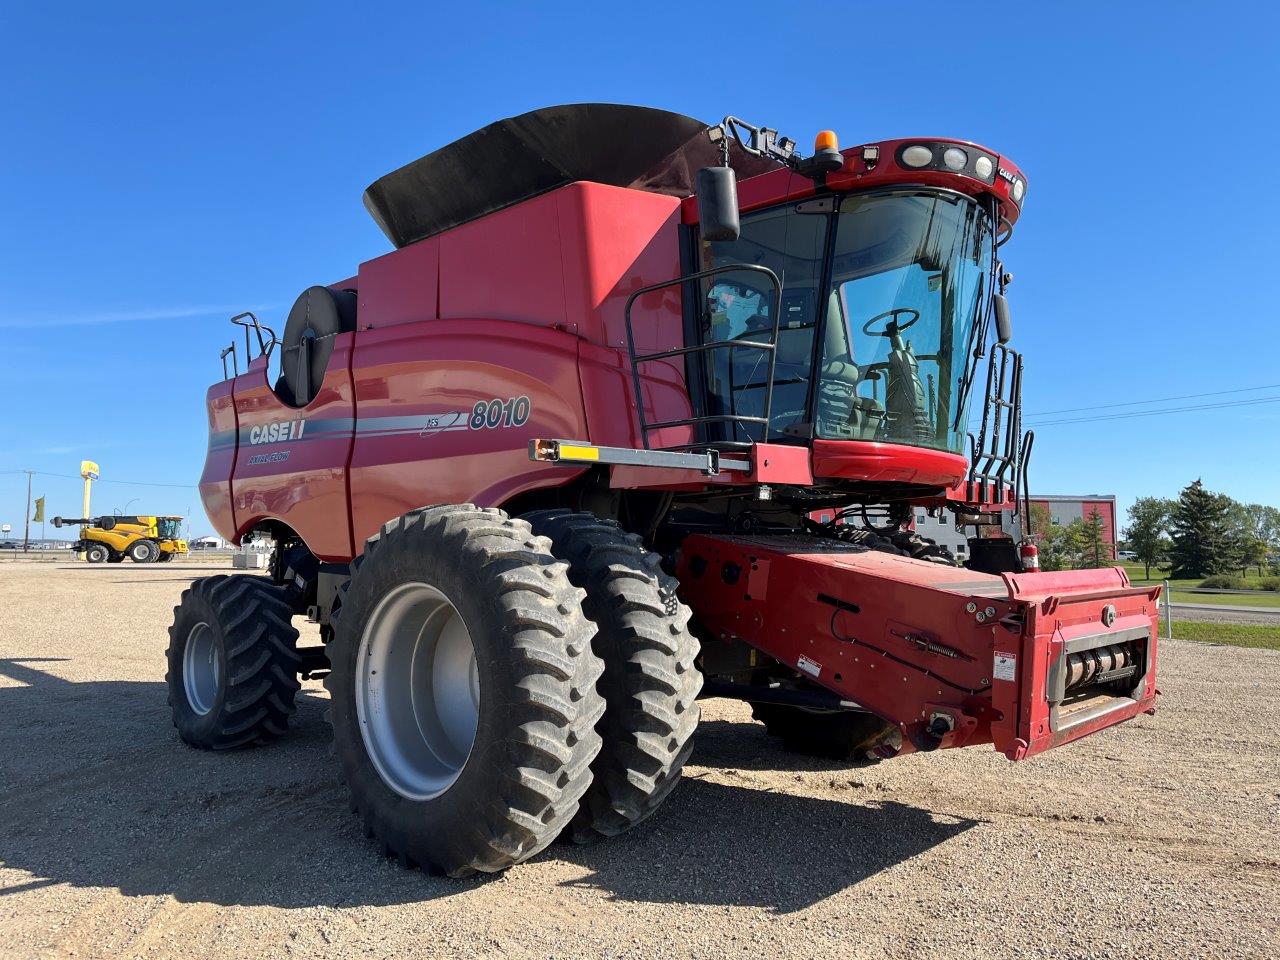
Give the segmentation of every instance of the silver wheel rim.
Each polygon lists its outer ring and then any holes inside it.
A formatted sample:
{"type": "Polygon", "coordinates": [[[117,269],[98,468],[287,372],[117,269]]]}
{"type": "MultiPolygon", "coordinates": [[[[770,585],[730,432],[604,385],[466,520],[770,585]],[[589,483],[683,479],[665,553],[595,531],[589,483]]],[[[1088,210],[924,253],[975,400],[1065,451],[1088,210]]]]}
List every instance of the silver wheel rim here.
{"type": "Polygon", "coordinates": [[[195,625],[189,633],[183,654],[183,677],[185,693],[193,712],[201,716],[207,715],[213,708],[220,684],[221,666],[213,631],[208,623],[202,622],[195,625]]]}
{"type": "Polygon", "coordinates": [[[404,798],[421,801],[441,795],[456,781],[470,754],[478,721],[480,692],[476,656],[469,632],[456,608],[441,591],[425,583],[417,582],[398,585],[381,600],[364,628],[356,664],[356,710],[367,754],[385,783],[404,798]]]}

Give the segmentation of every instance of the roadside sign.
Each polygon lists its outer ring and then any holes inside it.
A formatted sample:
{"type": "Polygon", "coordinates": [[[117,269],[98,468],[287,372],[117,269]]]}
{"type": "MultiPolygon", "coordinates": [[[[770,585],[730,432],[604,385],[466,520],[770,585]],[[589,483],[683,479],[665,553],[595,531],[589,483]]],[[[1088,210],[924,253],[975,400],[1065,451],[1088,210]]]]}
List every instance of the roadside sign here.
{"type": "Polygon", "coordinates": [[[81,477],[87,480],[95,480],[99,479],[100,468],[98,464],[93,461],[85,460],[81,462],[80,471],[81,477]]]}

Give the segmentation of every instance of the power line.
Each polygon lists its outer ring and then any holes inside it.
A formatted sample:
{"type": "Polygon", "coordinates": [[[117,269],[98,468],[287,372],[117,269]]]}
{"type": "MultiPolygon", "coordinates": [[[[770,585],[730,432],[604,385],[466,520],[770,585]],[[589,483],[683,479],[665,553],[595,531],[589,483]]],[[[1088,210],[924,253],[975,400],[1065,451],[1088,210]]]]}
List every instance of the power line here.
{"type": "MultiPolygon", "coordinates": [[[[102,478],[94,482],[122,485],[179,489],[189,490],[198,488],[197,484],[178,484],[106,479],[102,478]]],[[[77,480],[83,479],[78,475],[68,475],[39,471],[7,470],[0,473],[11,474],[31,473],[37,475],[47,477],[77,480]]]]}
{"type": "Polygon", "coordinates": [[[1269,389],[1280,388],[1280,383],[1260,386],[1169,397],[1107,404],[1025,414],[1026,417],[1045,416],[1121,407],[1142,405],[1231,394],[1269,389]]]}
{"type": "Polygon", "coordinates": [[[1150,411],[1139,411],[1099,416],[1050,421],[1033,422],[1026,425],[1037,428],[1052,425],[1080,423],[1094,423],[1105,421],[1126,419],[1196,411],[1276,403],[1280,403],[1280,397],[1269,397],[1247,400],[1230,401],[1221,403],[1194,405],[1150,411]]]}

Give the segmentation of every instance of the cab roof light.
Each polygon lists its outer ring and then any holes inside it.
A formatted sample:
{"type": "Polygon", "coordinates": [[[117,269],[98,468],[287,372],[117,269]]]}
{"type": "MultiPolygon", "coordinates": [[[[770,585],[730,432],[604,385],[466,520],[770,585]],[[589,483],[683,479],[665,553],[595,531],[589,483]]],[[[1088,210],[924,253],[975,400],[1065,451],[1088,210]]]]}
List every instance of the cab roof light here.
{"type": "Polygon", "coordinates": [[[862,158],[865,165],[868,169],[873,168],[877,165],[879,158],[880,150],[878,145],[870,145],[862,147],[862,158]]]}
{"type": "Polygon", "coordinates": [[[833,172],[842,169],[845,160],[839,150],[838,138],[835,132],[831,130],[822,130],[815,137],[813,156],[803,163],[803,172],[809,175],[816,175],[833,172]]]}
{"type": "Polygon", "coordinates": [[[901,151],[900,161],[905,167],[916,169],[927,167],[933,162],[934,158],[933,152],[930,147],[922,144],[916,144],[907,147],[901,151]]]}

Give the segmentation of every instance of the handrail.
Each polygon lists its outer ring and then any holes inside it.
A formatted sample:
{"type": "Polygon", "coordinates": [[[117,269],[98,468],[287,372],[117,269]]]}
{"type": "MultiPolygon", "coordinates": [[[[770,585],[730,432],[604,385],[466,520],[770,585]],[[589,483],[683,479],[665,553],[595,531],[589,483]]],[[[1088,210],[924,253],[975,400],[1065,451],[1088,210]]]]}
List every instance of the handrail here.
{"type": "Polygon", "coordinates": [[[626,303],[624,313],[629,358],[631,363],[633,387],[642,443],[645,449],[650,449],[649,432],[674,426],[692,426],[712,422],[732,422],[736,424],[764,423],[766,439],[770,419],[777,344],[780,328],[782,281],[770,268],[756,264],[733,264],[716,267],[642,287],[632,293],[626,303]],[[764,274],[774,288],[773,321],[770,341],[750,340],[717,341],[644,354],[636,354],[631,312],[635,301],[642,296],[671,286],[694,283],[715,275],[740,272],[754,272],[764,274]],[[694,417],[650,424],[645,417],[643,395],[639,370],[640,364],[678,356],[706,353],[716,350],[737,348],[765,350],[769,355],[763,416],[725,415],[694,417]]]}
{"type": "Polygon", "coordinates": [[[251,348],[251,343],[249,339],[249,332],[251,328],[256,334],[259,347],[259,356],[266,355],[280,342],[274,330],[270,327],[260,322],[254,313],[247,311],[231,318],[230,322],[234,325],[243,327],[245,331],[246,359],[250,356],[251,348]],[[263,330],[270,334],[270,340],[264,339],[263,330]]]}
{"type": "Polygon", "coordinates": [[[999,343],[993,345],[988,365],[982,423],[977,438],[970,432],[970,467],[968,479],[968,495],[980,504],[1005,500],[1005,486],[1011,486],[1016,505],[1023,473],[1024,454],[1029,457],[1030,447],[1023,435],[1021,424],[1021,392],[1023,363],[1021,353],[999,343]]]}

